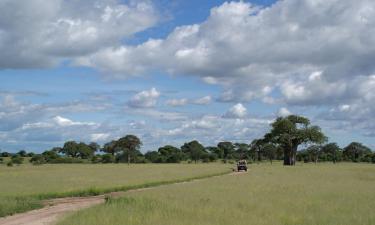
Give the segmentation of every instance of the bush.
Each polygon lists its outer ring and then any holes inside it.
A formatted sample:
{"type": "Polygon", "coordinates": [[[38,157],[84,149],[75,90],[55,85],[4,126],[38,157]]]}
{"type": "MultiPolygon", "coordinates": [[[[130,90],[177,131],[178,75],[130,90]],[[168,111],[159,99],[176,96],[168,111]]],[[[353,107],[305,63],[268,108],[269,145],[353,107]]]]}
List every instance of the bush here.
{"type": "Polygon", "coordinates": [[[10,160],[7,164],[8,167],[12,167],[13,166],[13,162],[11,161],[10,160]]]}
{"type": "Polygon", "coordinates": [[[46,162],[46,160],[44,156],[40,154],[39,154],[32,156],[32,158],[30,160],[30,162],[34,165],[38,165],[45,164],[46,162]]]}
{"type": "Polygon", "coordinates": [[[17,154],[18,155],[14,155],[11,157],[11,161],[14,165],[15,164],[19,165],[23,163],[24,159],[24,158],[17,154]]]}
{"type": "Polygon", "coordinates": [[[115,157],[111,154],[104,154],[103,156],[102,154],[102,158],[101,162],[104,163],[114,163],[115,161],[115,157]]]}
{"type": "Polygon", "coordinates": [[[98,163],[100,163],[102,160],[100,156],[96,155],[95,155],[91,158],[91,162],[95,164],[98,163]]]}
{"type": "Polygon", "coordinates": [[[76,158],[64,157],[59,157],[61,158],[57,158],[49,161],[49,163],[56,164],[63,164],[80,163],[84,163],[84,160],[76,158]]]}
{"type": "Polygon", "coordinates": [[[1,165],[4,161],[4,159],[0,157],[0,163],[1,165]]]}

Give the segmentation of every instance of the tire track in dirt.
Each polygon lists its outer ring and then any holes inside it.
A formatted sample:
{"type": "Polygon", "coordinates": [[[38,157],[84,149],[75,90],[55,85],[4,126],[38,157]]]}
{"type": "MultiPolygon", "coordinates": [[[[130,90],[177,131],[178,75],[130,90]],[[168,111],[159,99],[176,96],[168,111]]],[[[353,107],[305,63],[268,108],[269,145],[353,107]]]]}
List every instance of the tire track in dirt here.
{"type": "MultiPolygon", "coordinates": [[[[108,193],[103,195],[84,197],[75,197],[61,198],[46,200],[43,202],[45,206],[44,208],[34,210],[2,218],[0,218],[0,225],[52,225],[56,223],[64,216],[70,213],[104,203],[107,196],[113,198],[117,198],[123,196],[128,193],[143,191],[163,186],[172,185],[180,185],[206,179],[228,175],[228,174],[223,175],[218,175],[207,178],[196,179],[189,181],[180,182],[171,184],[161,185],[153,187],[135,189],[122,192],[116,192],[108,193]]],[[[242,173],[233,172],[234,173],[229,173],[229,175],[235,175],[244,174],[242,173]]]]}

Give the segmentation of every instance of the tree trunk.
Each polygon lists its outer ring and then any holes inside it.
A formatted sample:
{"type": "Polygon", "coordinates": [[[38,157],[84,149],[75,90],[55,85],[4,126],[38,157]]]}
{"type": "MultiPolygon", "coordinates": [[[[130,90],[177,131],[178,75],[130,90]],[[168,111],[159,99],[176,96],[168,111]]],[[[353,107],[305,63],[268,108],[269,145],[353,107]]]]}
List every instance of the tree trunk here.
{"type": "Polygon", "coordinates": [[[128,158],[127,156],[128,160],[126,161],[128,161],[128,165],[130,165],[130,152],[128,150],[128,158]]]}
{"type": "Polygon", "coordinates": [[[294,147],[287,149],[289,148],[284,148],[284,164],[282,165],[293,166],[295,165],[296,157],[296,151],[298,146],[294,146],[294,147]]]}

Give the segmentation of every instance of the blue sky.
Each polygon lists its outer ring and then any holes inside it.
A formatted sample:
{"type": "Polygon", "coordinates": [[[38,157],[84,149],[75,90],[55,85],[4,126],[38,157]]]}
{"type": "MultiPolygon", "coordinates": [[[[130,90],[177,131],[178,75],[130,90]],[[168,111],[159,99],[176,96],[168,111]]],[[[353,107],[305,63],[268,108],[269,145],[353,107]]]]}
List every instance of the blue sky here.
{"type": "Polygon", "coordinates": [[[186,1],[178,0],[134,1],[100,0],[88,2],[53,0],[41,7],[37,1],[1,0],[0,5],[0,97],[0,148],[4,151],[16,151],[23,149],[40,152],[55,146],[60,146],[67,140],[104,143],[128,134],[135,134],[141,137],[143,145],[142,151],[153,150],[164,144],[182,145],[186,141],[196,139],[209,146],[224,140],[250,143],[252,139],[261,137],[269,128],[269,124],[278,116],[285,116],[292,113],[304,115],[310,118],[313,124],[319,125],[332,141],[343,146],[356,139],[374,148],[375,123],[372,118],[375,114],[375,93],[375,68],[373,64],[374,48],[375,3],[364,0],[354,3],[349,0],[340,1],[286,0],[277,2],[268,0],[246,1],[186,1]]]}

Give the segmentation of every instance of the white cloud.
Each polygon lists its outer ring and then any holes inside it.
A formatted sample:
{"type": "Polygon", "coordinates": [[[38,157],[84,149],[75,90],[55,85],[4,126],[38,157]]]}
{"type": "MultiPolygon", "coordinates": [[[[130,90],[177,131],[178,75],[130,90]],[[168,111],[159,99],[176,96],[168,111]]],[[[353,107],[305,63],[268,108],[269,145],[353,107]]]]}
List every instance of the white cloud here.
{"type": "Polygon", "coordinates": [[[2,60],[0,60],[0,68],[25,68],[44,67],[54,65],[66,57],[70,57],[83,56],[87,54],[95,52],[102,48],[119,44],[123,39],[148,28],[155,25],[160,18],[154,7],[149,1],[131,1],[127,5],[117,0],[77,1],[55,0],[44,1],[38,0],[28,0],[27,2],[20,0],[2,0],[0,4],[0,52],[2,52],[2,60]]]}
{"type": "Polygon", "coordinates": [[[157,101],[160,96],[160,92],[157,91],[156,88],[152,88],[149,90],[141,91],[132,97],[128,104],[130,107],[141,108],[148,108],[153,107],[156,105],[157,101]]]}
{"type": "Polygon", "coordinates": [[[212,96],[204,96],[204,97],[197,99],[193,100],[194,105],[195,104],[202,105],[206,105],[210,103],[211,103],[212,98],[210,97],[212,96]]]}
{"type": "Polygon", "coordinates": [[[166,104],[170,106],[176,107],[177,106],[183,106],[187,104],[188,104],[188,100],[187,98],[184,98],[180,99],[171,99],[166,101],[166,104]]]}
{"type": "Polygon", "coordinates": [[[227,118],[241,118],[245,117],[247,113],[247,109],[240,103],[237,104],[233,106],[225,113],[224,117],[227,118]]]}
{"type": "Polygon", "coordinates": [[[292,114],[287,108],[283,107],[281,108],[280,108],[277,114],[279,116],[284,117],[288,116],[292,114]]]}
{"type": "Polygon", "coordinates": [[[76,126],[80,126],[84,125],[91,126],[97,125],[95,123],[91,122],[75,122],[67,118],[61,117],[62,116],[57,116],[53,118],[53,121],[58,125],[63,127],[76,126]]]}

